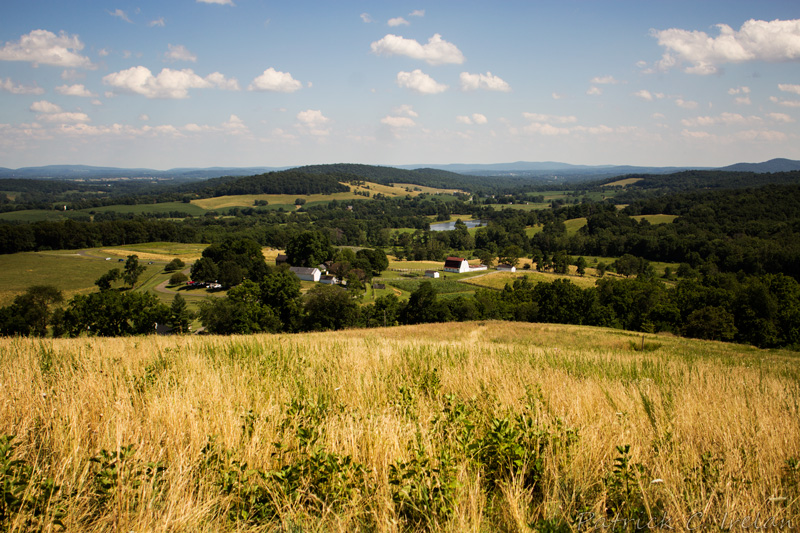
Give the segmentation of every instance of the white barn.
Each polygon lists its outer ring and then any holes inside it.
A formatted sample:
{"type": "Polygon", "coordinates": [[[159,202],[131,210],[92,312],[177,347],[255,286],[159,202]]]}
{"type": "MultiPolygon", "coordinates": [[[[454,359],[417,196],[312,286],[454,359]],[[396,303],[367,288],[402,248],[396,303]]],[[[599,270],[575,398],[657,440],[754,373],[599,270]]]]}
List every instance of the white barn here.
{"type": "Polygon", "coordinates": [[[296,275],[297,275],[299,279],[307,281],[320,282],[321,273],[318,268],[296,267],[290,267],[290,271],[296,275]]]}
{"type": "Polygon", "coordinates": [[[458,257],[447,257],[444,265],[443,270],[446,272],[460,273],[469,272],[470,268],[468,263],[466,259],[458,257]]]}

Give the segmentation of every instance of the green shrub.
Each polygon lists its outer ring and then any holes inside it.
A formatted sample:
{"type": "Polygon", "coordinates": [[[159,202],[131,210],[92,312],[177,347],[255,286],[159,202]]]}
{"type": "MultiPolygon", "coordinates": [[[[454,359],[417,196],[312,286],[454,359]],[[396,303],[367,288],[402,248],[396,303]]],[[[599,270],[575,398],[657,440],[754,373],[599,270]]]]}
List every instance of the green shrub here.
{"type": "Polygon", "coordinates": [[[10,528],[15,517],[19,514],[26,515],[22,526],[24,531],[41,531],[47,528],[48,524],[63,527],[61,520],[66,513],[60,503],[60,487],[54,484],[52,478],[36,479],[33,467],[24,461],[12,458],[17,445],[13,441],[14,435],[0,435],[0,528],[4,531],[10,528]]]}

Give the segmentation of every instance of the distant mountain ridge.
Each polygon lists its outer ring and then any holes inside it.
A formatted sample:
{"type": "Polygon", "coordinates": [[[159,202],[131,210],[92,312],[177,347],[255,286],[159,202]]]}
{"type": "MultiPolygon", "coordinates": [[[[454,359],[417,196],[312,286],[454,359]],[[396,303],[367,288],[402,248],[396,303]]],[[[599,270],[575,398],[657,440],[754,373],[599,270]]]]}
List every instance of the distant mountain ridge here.
{"type": "Polygon", "coordinates": [[[102,167],[83,165],[50,165],[37,167],[24,167],[16,169],[0,168],[0,178],[43,179],[87,179],[144,178],[188,180],[197,179],[207,179],[234,174],[241,175],[251,175],[285,169],[290,167],[219,167],[197,168],[177,168],[166,170],[158,170],[143,168],[102,167]]]}
{"type": "Polygon", "coordinates": [[[761,163],[739,163],[717,169],[718,170],[726,171],[749,172],[763,173],[770,172],[788,172],[800,170],[800,161],[781,158],[777,158],[761,163]]]}
{"type": "Polygon", "coordinates": [[[687,170],[714,170],[762,173],[800,170],[800,161],[783,158],[777,158],[759,163],[738,163],[723,167],[676,166],[670,167],[618,165],[575,165],[553,161],[537,162],[520,161],[507,163],[486,164],[405,165],[383,166],[352,164],[333,164],[292,167],[232,167],[176,168],[165,170],[157,170],[145,168],[125,168],[82,165],[53,165],[13,169],[0,167],[0,178],[55,179],[94,179],[137,178],[170,179],[180,181],[204,180],[226,176],[249,176],[284,170],[295,169],[310,173],[330,174],[339,172],[366,177],[377,169],[381,169],[385,179],[409,177],[408,170],[420,176],[445,178],[449,174],[480,176],[504,176],[554,178],[561,178],[571,181],[588,178],[601,178],[629,174],[667,174],[687,170]]]}

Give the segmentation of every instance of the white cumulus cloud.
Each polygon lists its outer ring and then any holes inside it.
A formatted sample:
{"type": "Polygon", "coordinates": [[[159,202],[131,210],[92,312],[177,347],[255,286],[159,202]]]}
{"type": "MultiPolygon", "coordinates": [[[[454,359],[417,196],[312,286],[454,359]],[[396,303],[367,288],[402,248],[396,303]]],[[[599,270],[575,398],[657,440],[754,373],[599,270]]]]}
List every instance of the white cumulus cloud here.
{"type": "Polygon", "coordinates": [[[58,113],[39,115],[37,118],[42,121],[62,124],[69,123],[83,123],[91,121],[87,114],[80,112],[64,112],[58,113]]]}
{"type": "Polygon", "coordinates": [[[622,83],[616,79],[611,74],[606,76],[601,76],[593,78],[589,83],[596,84],[617,84],[622,83]]]}
{"type": "Polygon", "coordinates": [[[454,64],[462,64],[465,59],[461,51],[453,44],[442,39],[441,34],[435,34],[429,39],[427,44],[422,45],[418,41],[391,34],[388,34],[379,40],[371,43],[371,51],[378,55],[401,55],[425,61],[431,65],[454,64]]]}
{"type": "Polygon", "coordinates": [[[412,127],[416,125],[415,121],[411,118],[406,116],[387,116],[382,118],[380,122],[391,127],[396,128],[407,128],[412,127]]]}
{"type": "Polygon", "coordinates": [[[367,13],[365,12],[366,13],[361,13],[360,16],[361,20],[365,23],[369,23],[373,22],[373,20],[371,16],[367,13]]]}
{"type": "Polygon", "coordinates": [[[675,28],[663,30],[652,30],[651,33],[666,50],[656,67],[663,70],[685,63],[690,65],[684,69],[687,73],[702,74],[712,74],[717,72],[720,65],[756,60],[773,62],[786,61],[795,61],[800,59],[800,19],[764,21],[751,19],[742,24],[738,31],[725,24],[717,24],[718,36],[711,36],[702,31],[692,31],[675,28]]]}
{"type": "Polygon", "coordinates": [[[459,123],[470,125],[476,124],[481,125],[485,124],[489,121],[485,115],[478,113],[474,113],[469,116],[463,115],[457,116],[456,119],[459,123]]]}
{"type": "Polygon", "coordinates": [[[586,92],[587,95],[597,96],[598,95],[602,95],[602,90],[598,87],[594,87],[594,86],[589,88],[586,92]]]}
{"type": "Polygon", "coordinates": [[[488,120],[486,116],[482,114],[478,113],[473,113],[471,116],[475,124],[483,125],[484,124],[488,123],[488,120]]]}
{"type": "Polygon", "coordinates": [[[0,79],[0,90],[2,90],[14,94],[24,95],[25,94],[40,95],[44,93],[44,89],[37,86],[26,86],[13,82],[9,77],[4,79],[0,79]]]}
{"type": "Polygon", "coordinates": [[[424,94],[437,94],[446,91],[448,86],[437,82],[427,74],[423,73],[419,68],[411,72],[406,72],[402,71],[397,74],[397,84],[401,87],[406,88],[424,94]]]}
{"type": "Polygon", "coordinates": [[[511,89],[508,83],[499,77],[494,75],[490,72],[483,74],[473,74],[466,72],[460,73],[461,90],[476,90],[481,89],[494,91],[509,92],[511,89]]]}
{"type": "Polygon", "coordinates": [[[550,124],[536,122],[532,122],[522,129],[527,133],[538,134],[548,136],[569,135],[570,132],[568,128],[554,126],[550,124]]]}
{"type": "Polygon", "coordinates": [[[388,20],[387,23],[389,26],[394,27],[404,25],[410,25],[410,24],[407,20],[402,17],[396,17],[388,20]]]}
{"type": "Polygon", "coordinates": [[[783,113],[769,113],[765,116],[776,122],[787,123],[792,123],[796,121],[789,115],[783,113]]]}
{"type": "Polygon", "coordinates": [[[682,108],[687,109],[695,109],[698,107],[698,103],[694,101],[688,101],[684,100],[681,98],[677,98],[675,101],[676,105],[677,105],[682,108]]]}
{"type": "Polygon", "coordinates": [[[33,112],[39,113],[36,119],[46,122],[66,124],[64,123],[83,123],[91,121],[87,114],[80,112],[64,112],[60,106],[45,100],[32,103],[29,109],[33,112]]]}
{"type": "Polygon", "coordinates": [[[647,90],[643,89],[632,93],[632,95],[643,100],[648,101],[652,101],[656,99],[660,99],[665,98],[665,94],[661,93],[652,93],[647,90]]]}
{"type": "Polygon", "coordinates": [[[294,92],[302,88],[302,83],[294,79],[290,73],[280,72],[271,67],[267,69],[249,85],[248,90],[253,91],[267,91],[289,93],[294,92]]]}
{"type": "Polygon", "coordinates": [[[113,11],[107,11],[109,15],[113,16],[114,17],[119,18],[124,21],[129,23],[133,23],[129,17],[128,16],[126,12],[120,9],[117,9],[113,11]]]}
{"type": "Polygon", "coordinates": [[[685,126],[690,127],[697,127],[719,125],[724,125],[728,126],[755,123],[760,123],[762,119],[754,116],[746,117],[737,113],[724,112],[717,116],[702,116],[689,119],[684,119],[680,122],[685,126]]]}
{"type": "Polygon", "coordinates": [[[300,129],[311,135],[323,137],[330,135],[330,128],[326,126],[330,121],[330,119],[324,116],[320,110],[309,109],[304,111],[299,112],[296,116],[300,123],[299,124],[300,129]]]}
{"type": "Polygon", "coordinates": [[[193,54],[183,45],[176,45],[168,44],[168,50],[165,54],[165,59],[169,61],[183,61],[196,62],[198,58],[193,54]]]}
{"type": "Polygon", "coordinates": [[[782,106],[795,108],[796,107],[800,107],[800,101],[796,100],[788,100],[780,99],[774,96],[770,97],[770,101],[777,104],[782,106]]]}
{"type": "Polygon", "coordinates": [[[78,54],[85,47],[77,35],[68,35],[63,32],[58,35],[46,30],[37,29],[32,31],[28,34],[21,36],[19,40],[14,42],[6,42],[0,52],[0,60],[11,61],[26,61],[31,63],[35,66],[42,64],[63,67],[70,67],[93,68],[91,61],[86,57],[78,54]]]}
{"type": "Polygon", "coordinates": [[[72,96],[85,97],[96,97],[97,95],[88,90],[83,84],[66,85],[58,86],[55,89],[59,94],[72,96]]]}
{"type": "Polygon", "coordinates": [[[208,75],[205,79],[214,86],[220,89],[225,90],[229,90],[236,91],[240,90],[238,82],[235,78],[228,79],[222,74],[218,72],[213,73],[208,75]]]}
{"type": "Polygon", "coordinates": [[[33,103],[30,107],[30,111],[41,113],[58,113],[62,111],[61,107],[56,104],[50,102],[45,100],[41,100],[33,103]]]}
{"type": "Polygon", "coordinates": [[[233,6],[235,5],[232,0],[197,0],[198,3],[214,4],[223,5],[229,5],[233,6]]]}
{"type": "Polygon", "coordinates": [[[200,89],[216,87],[227,89],[231,88],[231,80],[226,80],[224,76],[218,73],[214,73],[205,78],[196,74],[190,69],[176,70],[165,68],[156,76],[147,68],[143,66],[138,66],[104,76],[103,83],[123,91],[142,95],[148,98],[157,98],[180,99],[188,97],[188,89],[200,89]]]}
{"type": "Polygon", "coordinates": [[[402,104],[404,105],[399,106],[394,109],[394,112],[396,115],[412,117],[418,117],[418,112],[414,111],[412,106],[407,104],[402,104]]]}
{"type": "Polygon", "coordinates": [[[425,15],[425,10],[423,9],[421,10],[415,10],[410,13],[409,12],[409,16],[418,17],[424,17],[425,15]]]}
{"type": "Polygon", "coordinates": [[[571,115],[567,116],[559,115],[552,115],[536,113],[525,112],[522,114],[525,119],[537,122],[550,122],[563,124],[576,123],[577,121],[577,117],[571,115]]]}
{"type": "Polygon", "coordinates": [[[237,135],[246,135],[250,133],[249,129],[241,119],[236,114],[231,114],[228,120],[222,124],[222,129],[227,133],[237,135]]]}
{"type": "Polygon", "coordinates": [[[779,84],[778,87],[780,91],[787,92],[796,94],[800,94],[800,85],[796,84],[779,84]]]}

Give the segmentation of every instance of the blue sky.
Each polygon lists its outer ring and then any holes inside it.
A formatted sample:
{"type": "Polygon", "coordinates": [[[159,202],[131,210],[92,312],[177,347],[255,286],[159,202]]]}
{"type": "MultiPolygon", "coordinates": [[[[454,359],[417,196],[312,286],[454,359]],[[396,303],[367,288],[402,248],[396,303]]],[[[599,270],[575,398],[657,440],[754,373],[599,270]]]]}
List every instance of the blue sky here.
{"type": "Polygon", "coordinates": [[[0,166],[12,168],[48,164],[83,164],[166,169],[189,166],[278,166],[346,162],[384,165],[556,161],[580,164],[682,165],[712,166],[782,157],[800,159],[800,5],[795,1],[678,0],[662,1],[447,1],[425,2],[198,0],[118,1],[11,0],[0,6],[0,166]]]}

